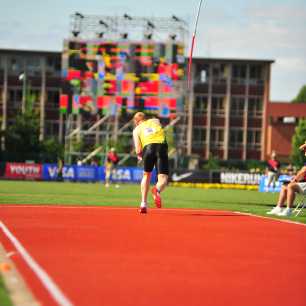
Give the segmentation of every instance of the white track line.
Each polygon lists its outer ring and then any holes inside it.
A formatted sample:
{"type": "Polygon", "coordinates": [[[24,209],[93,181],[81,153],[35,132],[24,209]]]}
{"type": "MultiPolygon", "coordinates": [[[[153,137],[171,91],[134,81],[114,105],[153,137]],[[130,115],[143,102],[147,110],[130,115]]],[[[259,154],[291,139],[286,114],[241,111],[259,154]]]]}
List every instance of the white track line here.
{"type": "Polygon", "coordinates": [[[38,264],[29,254],[26,250],[18,240],[9,230],[4,223],[0,221],[0,227],[4,233],[7,237],[12,243],[21,255],[25,261],[31,269],[36,275],[53,298],[60,306],[72,306],[73,304],[61,291],[59,288],[49,276],[38,264]]]}
{"type": "Polygon", "coordinates": [[[280,222],[287,223],[291,224],[298,225],[306,226],[306,224],[300,222],[288,220],[289,219],[280,219],[269,217],[262,216],[253,214],[252,213],[242,212],[235,211],[235,213],[241,215],[245,215],[262,219],[267,219],[267,220],[280,222]]]}

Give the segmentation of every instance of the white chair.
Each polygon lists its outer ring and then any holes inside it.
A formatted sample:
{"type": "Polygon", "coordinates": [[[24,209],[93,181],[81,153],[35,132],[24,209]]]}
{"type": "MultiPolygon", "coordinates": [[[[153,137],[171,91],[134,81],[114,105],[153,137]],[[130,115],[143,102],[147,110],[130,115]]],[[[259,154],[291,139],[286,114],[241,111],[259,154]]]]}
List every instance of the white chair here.
{"type": "Polygon", "coordinates": [[[295,203],[296,201],[296,206],[294,210],[293,209],[293,213],[295,213],[295,216],[298,216],[306,206],[306,194],[298,193],[297,194],[296,200],[295,203]]]}

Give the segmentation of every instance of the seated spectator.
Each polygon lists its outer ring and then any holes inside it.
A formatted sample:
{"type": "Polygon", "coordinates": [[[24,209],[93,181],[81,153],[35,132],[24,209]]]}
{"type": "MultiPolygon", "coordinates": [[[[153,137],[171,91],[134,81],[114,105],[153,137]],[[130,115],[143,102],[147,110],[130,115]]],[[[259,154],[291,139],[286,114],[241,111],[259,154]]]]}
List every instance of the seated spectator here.
{"type": "MultiPolygon", "coordinates": [[[[299,193],[306,194],[306,163],[296,175],[292,178],[290,182],[284,182],[282,186],[281,191],[279,195],[277,206],[270,211],[266,213],[268,214],[282,216],[290,216],[291,214],[293,205],[297,191],[299,193]],[[284,208],[286,201],[287,203],[286,209],[284,208]]],[[[304,152],[306,157],[306,144],[299,147],[304,152]]]]}

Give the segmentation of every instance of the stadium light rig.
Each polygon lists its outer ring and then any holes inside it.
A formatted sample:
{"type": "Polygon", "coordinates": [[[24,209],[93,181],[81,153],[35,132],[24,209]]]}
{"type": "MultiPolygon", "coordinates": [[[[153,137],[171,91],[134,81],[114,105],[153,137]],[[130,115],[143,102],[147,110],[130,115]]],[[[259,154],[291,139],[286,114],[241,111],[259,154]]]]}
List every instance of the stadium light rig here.
{"type": "Polygon", "coordinates": [[[147,26],[153,29],[155,29],[155,26],[152,22],[148,21],[147,22],[147,26]]]}
{"type": "Polygon", "coordinates": [[[78,12],[75,12],[75,16],[76,16],[83,19],[84,17],[85,16],[78,12]]]}
{"type": "Polygon", "coordinates": [[[73,36],[76,37],[80,34],[80,31],[72,31],[73,36]]]}
{"type": "Polygon", "coordinates": [[[128,20],[132,20],[132,17],[129,15],[125,13],[123,17],[128,20]]]}
{"type": "Polygon", "coordinates": [[[109,28],[109,25],[105,22],[102,20],[101,21],[100,19],[99,24],[105,26],[107,28],[109,28]]]}
{"type": "Polygon", "coordinates": [[[153,35],[152,33],[148,33],[150,34],[145,34],[144,37],[149,40],[151,40],[153,35]]]}
{"type": "Polygon", "coordinates": [[[128,37],[128,33],[123,33],[120,35],[122,39],[127,39],[128,37]]]}
{"type": "Polygon", "coordinates": [[[174,15],[172,15],[172,18],[174,21],[181,22],[181,21],[182,20],[174,15]]]}

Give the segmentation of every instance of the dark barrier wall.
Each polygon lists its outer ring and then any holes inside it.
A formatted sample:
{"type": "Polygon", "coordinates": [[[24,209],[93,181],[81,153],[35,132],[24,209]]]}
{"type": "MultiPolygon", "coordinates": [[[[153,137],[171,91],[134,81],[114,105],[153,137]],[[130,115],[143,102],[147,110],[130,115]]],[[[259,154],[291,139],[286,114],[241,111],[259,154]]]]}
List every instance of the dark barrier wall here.
{"type": "MultiPolygon", "coordinates": [[[[56,164],[46,164],[10,163],[6,163],[5,172],[5,178],[12,179],[24,179],[52,181],[61,180],[69,181],[90,182],[105,181],[105,170],[104,166],[100,167],[96,166],[90,166],[64,165],[61,178],[58,174],[58,169],[56,164]]],[[[229,184],[252,185],[259,185],[262,175],[257,173],[239,172],[224,172],[216,171],[194,170],[176,170],[169,174],[169,181],[187,183],[216,183],[229,184]]],[[[142,168],[132,167],[119,167],[114,169],[112,175],[112,180],[116,182],[127,182],[136,183],[141,181],[143,173],[142,168]]],[[[156,173],[153,172],[151,182],[156,182],[156,173]]]]}
{"type": "Polygon", "coordinates": [[[259,185],[260,179],[262,175],[257,173],[239,172],[227,172],[213,171],[191,170],[176,170],[171,173],[170,178],[172,182],[197,183],[215,183],[230,184],[253,185],[259,185]]]}
{"type": "Polygon", "coordinates": [[[0,162],[0,178],[3,177],[4,177],[5,173],[5,169],[6,163],[4,162],[0,162]]]}
{"type": "MultiPolygon", "coordinates": [[[[63,180],[67,181],[90,182],[105,181],[105,167],[91,166],[64,165],[61,177],[58,174],[58,168],[56,164],[44,164],[42,165],[38,164],[16,163],[6,163],[5,172],[5,178],[10,179],[18,179],[22,180],[25,179],[51,181],[58,181],[63,180]]],[[[117,182],[137,183],[141,181],[143,175],[143,171],[141,168],[133,167],[118,167],[112,171],[111,180],[117,182]]],[[[156,182],[156,172],[153,170],[151,182],[156,182]]]]}

